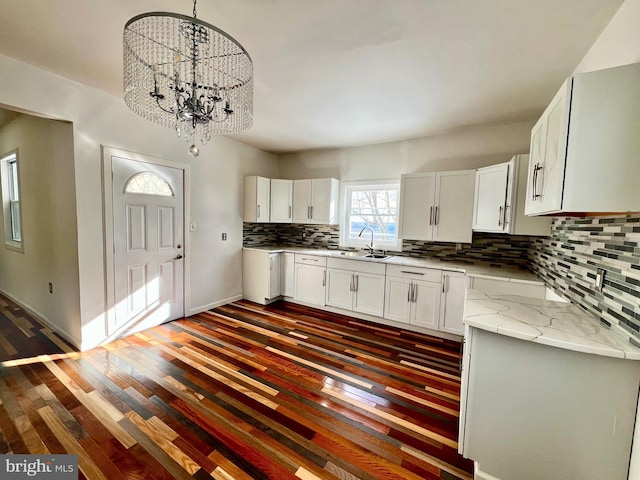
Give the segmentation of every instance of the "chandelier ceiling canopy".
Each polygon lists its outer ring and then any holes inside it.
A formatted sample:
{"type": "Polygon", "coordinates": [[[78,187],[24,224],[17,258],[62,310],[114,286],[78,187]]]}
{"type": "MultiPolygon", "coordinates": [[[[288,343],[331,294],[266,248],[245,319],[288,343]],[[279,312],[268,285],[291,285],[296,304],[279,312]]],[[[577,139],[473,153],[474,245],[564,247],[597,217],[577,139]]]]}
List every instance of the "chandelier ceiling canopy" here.
{"type": "Polygon", "coordinates": [[[253,65],[249,54],[234,38],[216,27],[196,18],[196,0],[193,1],[193,17],[168,12],[150,12],[133,17],[126,24],[124,30],[124,99],[128,107],[140,116],[161,125],[174,128],[179,137],[184,137],[190,145],[189,152],[192,156],[198,156],[199,150],[194,141],[199,138],[204,145],[214,135],[239,133],[248,129],[252,125],[253,102],[253,65]]]}

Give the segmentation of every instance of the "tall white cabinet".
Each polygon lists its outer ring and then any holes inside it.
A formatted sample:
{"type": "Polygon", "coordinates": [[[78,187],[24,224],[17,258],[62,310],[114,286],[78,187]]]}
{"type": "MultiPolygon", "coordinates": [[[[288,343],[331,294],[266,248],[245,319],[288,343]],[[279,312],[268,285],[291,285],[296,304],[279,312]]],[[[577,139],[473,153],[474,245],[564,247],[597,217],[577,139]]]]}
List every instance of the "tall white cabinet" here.
{"type": "Polygon", "coordinates": [[[331,178],[322,178],[320,179],[306,179],[293,181],[293,223],[321,224],[338,224],[339,180],[331,178]]]}
{"type": "Polygon", "coordinates": [[[473,230],[476,231],[517,235],[550,235],[551,218],[542,217],[529,217],[524,214],[526,199],[526,185],[529,159],[529,155],[516,155],[508,162],[478,169],[476,174],[474,208],[473,217],[473,230]]]}
{"type": "Polygon", "coordinates": [[[404,239],[449,242],[470,243],[472,239],[472,223],[474,200],[475,170],[470,170],[459,171],[410,174],[401,176],[400,232],[400,237],[404,239]]]}
{"type": "Polygon", "coordinates": [[[638,193],[637,180],[640,176],[640,136],[637,129],[640,122],[640,64],[633,64],[599,71],[577,74],[565,82],[532,130],[526,201],[526,215],[590,212],[617,212],[640,211],[640,197],[638,193]]]}

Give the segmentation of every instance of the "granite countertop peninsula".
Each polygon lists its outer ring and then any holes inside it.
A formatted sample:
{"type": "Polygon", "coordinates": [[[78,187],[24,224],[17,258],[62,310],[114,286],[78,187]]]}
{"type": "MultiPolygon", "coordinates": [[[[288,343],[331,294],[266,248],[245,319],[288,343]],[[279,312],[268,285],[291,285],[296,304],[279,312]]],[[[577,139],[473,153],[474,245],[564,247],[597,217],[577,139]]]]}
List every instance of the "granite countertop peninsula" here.
{"type": "Polygon", "coordinates": [[[623,335],[613,328],[607,326],[594,317],[573,304],[519,296],[490,294],[476,290],[467,290],[464,311],[464,324],[487,331],[519,339],[550,346],[574,351],[630,360],[640,360],[640,348],[633,345],[623,335]]]}
{"type": "Polygon", "coordinates": [[[336,249],[320,249],[296,246],[261,246],[259,247],[243,247],[247,250],[268,251],[272,253],[284,252],[301,253],[311,255],[331,256],[348,259],[372,262],[378,262],[391,265],[400,265],[410,267],[432,268],[447,271],[460,272],[472,277],[495,279],[519,283],[525,283],[537,285],[545,285],[534,273],[522,269],[506,267],[495,267],[479,264],[474,264],[423,257],[400,256],[391,254],[387,259],[378,259],[364,258],[365,252],[340,250],[336,249]]]}

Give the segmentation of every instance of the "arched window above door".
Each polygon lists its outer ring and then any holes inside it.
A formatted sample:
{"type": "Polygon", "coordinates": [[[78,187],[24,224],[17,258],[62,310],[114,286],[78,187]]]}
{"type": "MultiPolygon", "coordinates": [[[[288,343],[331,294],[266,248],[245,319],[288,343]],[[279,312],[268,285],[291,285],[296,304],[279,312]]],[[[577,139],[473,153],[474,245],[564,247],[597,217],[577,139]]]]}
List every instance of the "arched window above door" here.
{"type": "Polygon", "coordinates": [[[164,196],[175,196],[173,190],[168,182],[158,175],[152,172],[139,172],[129,178],[125,185],[124,193],[131,194],[140,194],[164,196]]]}

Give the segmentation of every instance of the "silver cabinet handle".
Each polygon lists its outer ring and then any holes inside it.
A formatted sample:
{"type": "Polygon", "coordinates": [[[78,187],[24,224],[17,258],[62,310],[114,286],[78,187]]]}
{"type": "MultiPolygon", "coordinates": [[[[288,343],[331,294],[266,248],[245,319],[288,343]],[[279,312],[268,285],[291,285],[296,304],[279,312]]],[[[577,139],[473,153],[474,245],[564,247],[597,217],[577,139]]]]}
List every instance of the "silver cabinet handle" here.
{"type": "Polygon", "coordinates": [[[269,259],[270,263],[270,270],[273,270],[273,258],[270,257],[269,259]]]}
{"type": "Polygon", "coordinates": [[[401,273],[411,274],[416,275],[421,275],[421,276],[425,275],[425,273],[409,271],[401,271],[401,273]]]}
{"type": "Polygon", "coordinates": [[[433,225],[433,206],[431,206],[430,209],[430,214],[429,225],[433,225]]]}
{"type": "Polygon", "coordinates": [[[534,166],[533,185],[533,200],[535,201],[536,199],[541,197],[542,195],[537,193],[537,192],[539,173],[544,167],[538,163],[534,166]]]}
{"type": "Polygon", "coordinates": [[[358,292],[359,282],[359,276],[357,275],[355,275],[354,292],[358,292]]]}
{"type": "Polygon", "coordinates": [[[449,276],[447,275],[443,275],[442,289],[442,293],[444,293],[448,292],[449,282],[448,283],[449,276]]]}
{"type": "Polygon", "coordinates": [[[503,206],[500,206],[499,209],[498,226],[502,226],[503,224],[502,218],[503,216],[503,206]]]}
{"type": "Polygon", "coordinates": [[[503,224],[506,226],[509,222],[510,224],[511,210],[511,205],[507,204],[504,211],[504,217],[503,224]]]}
{"type": "Polygon", "coordinates": [[[538,163],[534,164],[534,168],[532,176],[532,201],[535,201],[536,197],[536,183],[537,169],[538,163]]]}
{"type": "Polygon", "coordinates": [[[291,218],[292,216],[292,206],[289,206],[289,214],[288,218],[291,218]]]}
{"type": "Polygon", "coordinates": [[[417,284],[414,283],[413,290],[413,303],[417,303],[418,290],[417,289],[417,284]]]}
{"type": "Polygon", "coordinates": [[[317,262],[320,260],[313,258],[304,258],[304,256],[301,260],[306,261],[310,261],[317,262]]]}
{"type": "Polygon", "coordinates": [[[436,206],[434,212],[434,225],[437,225],[438,221],[438,206],[436,206]]]}
{"type": "Polygon", "coordinates": [[[407,285],[407,302],[410,303],[411,303],[411,294],[412,282],[407,285]]]}
{"type": "Polygon", "coordinates": [[[261,206],[259,205],[257,205],[257,217],[260,218],[261,214],[261,206]]]}
{"type": "Polygon", "coordinates": [[[325,286],[326,286],[326,270],[324,270],[323,273],[323,281],[322,285],[325,286]]]}
{"type": "Polygon", "coordinates": [[[313,219],[313,206],[311,206],[310,209],[310,218],[313,219]]]}
{"type": "Polygon", "coordinates": [[[350,292],[353,292],[354,290],[354,274],[352,274],[350,284],[350,292]]]}

